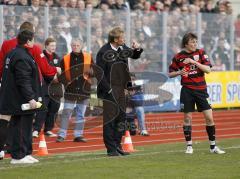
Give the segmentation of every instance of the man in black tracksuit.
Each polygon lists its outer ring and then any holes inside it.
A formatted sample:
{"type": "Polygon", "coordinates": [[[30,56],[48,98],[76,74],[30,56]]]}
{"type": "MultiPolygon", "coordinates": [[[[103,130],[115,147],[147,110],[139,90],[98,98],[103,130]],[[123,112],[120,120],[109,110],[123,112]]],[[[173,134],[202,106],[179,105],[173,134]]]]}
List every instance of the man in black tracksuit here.
{"type": "Polygon", "coordinates": [[[12,128],[13,136],[11,152],[12,159],[10,164],[34,163],[39,161],[31,156],[32,152],[32,123],[34,115],[36,111],[37,106],[37,102],[41,97],[41,90],[39,74],[38,67],[35,62],[32,56],[28,52],[27,48],[32,48],[34,43],[33,36],[33,32],[27,31],[29,30],[24,30],[19,33],[17,37],[18,42],[18,46],[9,53],[5,59],[1,90],[0,91],[0,113],[6,115],[11,115],[13,124],[12,128]],[[30,110],[23,111],[21,108],[21,105],[27,103],[30,105],[30,110]]]}
{"type": "Polygon", "coordinates": [[[103,135],[104,141],[107,151],[108,156],[112,156],[127,155],[128,153],[123,151],[121,145],[121,140],[125,130],[125,126],[126,114],[125,112],[126,108],[125,95],[125,91],[129,85],[131,87],[131,80],[129,72],[128,63],[128,57],[135,59],[139,58],[143,50],[139,48],[139,44],[133,42],[132,48],[126,47],[124,39],[124,31],[120,27],[116,27],[109,32],[109,36],[108,43],[103,46],[99,51],[97,55],[96,62],[99,67],[101,67],[104,72],[105,77],[109,83],[112,89],[112,93],[105,91],[101,82],[98,86],[97,93],[98,97],[103,99],[103,135]]]}

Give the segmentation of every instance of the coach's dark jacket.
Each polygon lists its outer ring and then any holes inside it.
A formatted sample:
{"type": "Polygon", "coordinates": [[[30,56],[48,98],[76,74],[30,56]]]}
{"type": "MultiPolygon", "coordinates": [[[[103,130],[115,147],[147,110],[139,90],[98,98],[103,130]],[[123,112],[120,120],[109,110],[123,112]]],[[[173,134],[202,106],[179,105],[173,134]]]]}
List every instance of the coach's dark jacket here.
{"type": "Polygon", "coordinates": [[[18,46],[8,54],[5,59],[2,81],[0,92],[0,114],[11,115],[20,115],[30,113],[35,113],[36,110],[32,110],[22,111],[21,109],[21,105],[27,103],[34,98],[38,102],[41,92],[41,85],[39,75],[38,68],[33,58],[24,47],[18,46]]]}
{"type": "MultiPolygon", "coordinates": [[[[143,49],[134,49],[134,50],[126,46],[126,45],[119,47],[118,51],[114,51],[111,47],[110,43],[107,43],[100,49],[97,55],[96,60],[96,64],[101,67],[104,72],[107,81],[110,85],[112,87],[116,86],[125,89],[127,89],[128,85],[131,85],[131,80],[129,72],[128,62],[128,58],[137,59],[138,59],[143,51],[143,49]]],[[[100,83],[98,86],[97,90],[97,94],[99,98],[101,98],[105,99],[107,96],[104,86],[100,83]]]]}

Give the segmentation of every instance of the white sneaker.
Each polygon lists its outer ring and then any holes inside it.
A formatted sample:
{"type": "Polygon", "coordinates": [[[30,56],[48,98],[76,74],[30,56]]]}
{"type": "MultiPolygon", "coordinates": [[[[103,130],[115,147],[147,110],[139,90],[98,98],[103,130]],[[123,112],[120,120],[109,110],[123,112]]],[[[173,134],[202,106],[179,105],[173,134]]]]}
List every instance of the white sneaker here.
{"type": "Polygon", "coordinates": [[[32,136],[32,137],[37,138],[39,137],[39,132],[37,131],[33,131],[32,136]]]}
{"type": "Polygon", "coordinates": [[[2,160],[3,159],[5,155],[4,151],[1,151],[0,154],[0,160],[2,160]]]}
{"type": "Polygon", "coordinates": [[[185,152],[187,154],[193,154],[193,150],[192,146],[187,146],[187,148],[185,152]]]}
{"type": "Polygon", "coordinates": [[[51,131],[47,131],[46,133],[45,131],[45,135],[49,137],[57,137],[57,135],[51,131]]]}
{"type": "Polygon", "coordinates": [[[40,161],[30,155],[25,156],[30,160],[34,162],[34,163],[38,163],[40,161]]]}
{"type": "Polygon", "coordinates": [[[211,154],[212,153],[219,154],[224,154],[227,153],[216,146],[215,147],[214,149],[210,149],[211,154]]]}
{"type": "Polygon", "coordinates": [[[10,164],[31,164],[36,163],[31,160],[26,156],[24,158],[20,159],[12,159],[10,162],[10,164]]]}
{"type": "Polygon", "coordinates": [[[145,136],[149,136],[148,132],[146,131],[148,130],[142,130],[140,133],[140,135],[145,136]]]}

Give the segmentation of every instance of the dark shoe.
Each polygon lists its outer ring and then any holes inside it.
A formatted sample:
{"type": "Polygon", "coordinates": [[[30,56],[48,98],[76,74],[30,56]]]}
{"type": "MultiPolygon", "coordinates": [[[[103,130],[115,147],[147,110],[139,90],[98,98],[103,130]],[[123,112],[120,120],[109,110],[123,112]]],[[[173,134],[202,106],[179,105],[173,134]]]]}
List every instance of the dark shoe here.
{"type": "Polygon", "coordinates": [[[56,140],[56,142],[63,142],[64,140],[64,138],[60,136],[58,136],[56,140]]]}
{"type": "Polygon", "coordinates": [[[51,131],[46,131],[44,134],[49,137],[57,137],[57,135],[51,131]]]}
{"type": "Polygon", "coordinates": [[[126,155],[130,155],[130,153],[128,152],[126,152],[119,148],[117,148],[117,152],[124,156],[126,155]]]}
{"type": "Polygon", "coordinates": [[[82,137],[78,137],[74,138],[73,142],[85,142],[86,144],[87,141],[84,137],[80,136],[82,137]]]}
{"type": "Polygon", "coordinates": [[[106,154],[110,157],[122,156],[121,155],[121,154],[116,151],[114,152],[109,152],[106,154]]]}

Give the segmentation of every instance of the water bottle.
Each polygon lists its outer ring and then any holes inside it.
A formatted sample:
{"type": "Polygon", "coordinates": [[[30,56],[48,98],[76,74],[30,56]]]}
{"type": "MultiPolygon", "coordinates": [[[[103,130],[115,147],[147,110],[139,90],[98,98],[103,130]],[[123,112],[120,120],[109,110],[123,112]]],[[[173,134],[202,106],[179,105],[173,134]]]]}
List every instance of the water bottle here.
{"type": "MultiPolygon", "coordinates": [[[[21,105],[21,108],[24,112],[25,110],[29,110],[33,109],[31,108],[29,103],[26,103],[21,105]]],[[[36,102],[37,104],[36,108],[40,108],[42,105],[42,103],[38,102],[36,102]]]]}

